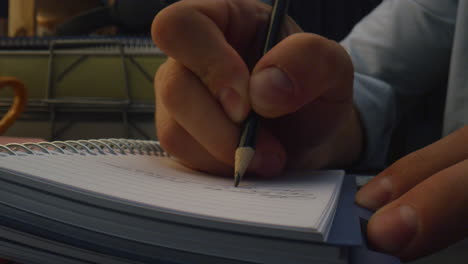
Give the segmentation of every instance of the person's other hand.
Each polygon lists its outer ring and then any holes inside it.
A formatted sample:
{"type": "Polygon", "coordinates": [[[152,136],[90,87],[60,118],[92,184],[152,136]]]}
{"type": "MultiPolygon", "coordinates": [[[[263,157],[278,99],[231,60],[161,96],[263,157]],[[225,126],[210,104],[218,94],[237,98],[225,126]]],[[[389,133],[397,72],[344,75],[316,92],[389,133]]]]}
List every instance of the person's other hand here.
{"type": "Polygon", "coordinates": [[[372,245],[378,249],[398,256],[405,260],[409,260],[426,255],[468,236],[468,149],[466,145],[468,141],[468,126],[466,126],[438,141],[401,159],[382,172],[360,190],[356,197],[357,203],[370,209],[378,210],[370,220],[368,226],[368,238],[372,245]]]}
{"type": "Polygon", "coordinates": [[[261,52],[271,9],[260,1],[246,0],[185,0],[172,5],[160,12],[153,21],[152,34],[155,43],[169,58],[158,70],[155,80],[156,106],[156,123],[158,138],[164,149],[188,167],[217,174],[232,175],[235,150],[239,141],[240,124],[252,109],[262,117],[255,156],[250,167],[249,172],[265,177],[279,174],[286,166],[299,167],[323,167],[345,157],[353,161],[357,156],[361,146],[353,148],[352,144],[360,144],[360,125],[352,104],[353,66],[346,51],[337,43],[316,35],[303,33],[289,17],[283,28],[283,40],[262,57],[261,52]],[[349,132],[345,138],[338,135],[350,127],[356,128],[355,138],[349,132]],[[329,142],[337,142],[345,147],[339,148],[329,142]]]}

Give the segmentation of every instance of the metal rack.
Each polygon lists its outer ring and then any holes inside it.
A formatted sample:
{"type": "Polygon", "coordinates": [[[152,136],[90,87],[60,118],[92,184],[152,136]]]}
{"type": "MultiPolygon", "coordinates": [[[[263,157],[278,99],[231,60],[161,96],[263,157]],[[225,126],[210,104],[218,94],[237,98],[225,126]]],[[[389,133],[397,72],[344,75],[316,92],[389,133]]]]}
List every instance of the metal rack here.
{"type": "MultiPolygon", "coordinates": [[[[4,55],[24,54],[48,56],[47,83],[45,87],[43,99],[30,100],[28,108],[28,113],[24,113],[23,117],[30,120],[46,119],[50,128],[48,140],[57,140],[78,121],[99,116],[109,118],[115,121],[115,117],[118,116],[122,125],[122,135],[128,139],[131,130],[135,131],[142,137],[147,139],[152,138],[140,128],[132,120],[136,115],[140,120],[144,118],[153,120],[154,102],[140,102],[133,100],[131,95],[132,85],[129,79],[128,63],[132,64],[143,77],[147,81],[152,84],[153,78],[134,57],[135,55],[164,56],[156,47],[152,48],[137,49],[133,48],[124,41],[117,39],[95,39],[83,40],[66,39],[62,40],[51,40],[48,44],[48,50],[19,50],[6,54],[4,49],[0,51],[4,55]],[[57,96],[60,83],[75,71],[77,67],[87,60],[94,57],[104,57],[106,56],[118,57],[120,61],[120,67],[123,73],[121,77],[123,86],[120,92],[125,96],[121,98],[67,97],[57,96]],[[57,62],[59,56],[75,56],[72,62],[64,66],[59,66],[57,62]],[[60,113],[64,113],[70,118],[65,118],[66,124],[59,127],[58,122],[60,113]]],[[[12,101],[3,99],[0,103],[0,110],[6,109],[12,101]]]]}

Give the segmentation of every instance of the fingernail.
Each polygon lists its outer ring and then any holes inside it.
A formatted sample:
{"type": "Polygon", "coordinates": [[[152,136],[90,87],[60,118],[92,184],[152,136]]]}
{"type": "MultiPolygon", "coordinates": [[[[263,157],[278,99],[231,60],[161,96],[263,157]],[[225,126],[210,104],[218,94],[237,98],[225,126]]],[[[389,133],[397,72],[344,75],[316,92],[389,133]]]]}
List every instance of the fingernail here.
{"type": "Polygon", "coordinates": [[[242,104],[242,100],[241,97],[238,92],[233,89],[234,88],[227,87],[225,88],[220,90],[219,95],[219,99],[226,113],[230,118],[232,120],[235,122],[241,122],[244,118],[244,108],[242,104]]]}
{"type": "Polygon", "coordinates": [[[270,67],[263,70],[253,75],[250,83],[252,94],[262,104],[269,105],[273,105],[284,100],[284,96],[290,96],[294,94],[294,87],[292,82],[289,78],[283,71],[278,68],[274,67],[270,67]]]}
{"type": "Polygon", "coordinates": [[[371,241],[372,246],[381,251],[388,253],[397,253],[408,245],[417,233],[418,222],[416,213],[414,209],[407,205],[403,205],[384,212],[378,213],[370,220],[368,232],[370,243],[371,241]]]}
{"type": "Polygon", "coordinates": [[[356,198],[356,203],[363,207],[373,210],[376,210],[391,201],[392,195],[392,182],[386,177],[374,182],[369,183],[371,184],[366,185],[357,193],[356,198]]]}

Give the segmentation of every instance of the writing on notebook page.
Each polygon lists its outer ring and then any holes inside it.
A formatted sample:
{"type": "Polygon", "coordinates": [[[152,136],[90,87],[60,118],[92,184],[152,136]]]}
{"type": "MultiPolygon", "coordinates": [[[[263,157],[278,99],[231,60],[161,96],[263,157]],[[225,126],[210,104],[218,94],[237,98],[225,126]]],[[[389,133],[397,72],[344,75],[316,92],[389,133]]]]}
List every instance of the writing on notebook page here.
{"type": "MultiPolygon", "coordinates": [[[[305,199],[309,200],[317,198],[311,190],[294,188],[286,188],[283,186],[263,186],[263,181],[259,180],[246,181],[242,188],[234,188],[231,181],[226,181],[221,177],[222,181],[202,181],[188,177],[181,177],[178,174],[164,173],[159,169],[155,170],[125,166],[124,164],[119,164],[108,161],[102,161],[102,163],[108,166],[142,176],[151,177],[155,177],[161,180],[181,184],[194,185],[207,190],[241,194],[257,195],[262,197],[276,199],[299,199],[297,200],[305,199]]],[[[175,169],[183,171],[189,170],[185,168],[177,168],[177,165],[175,169]]],[[[195,176],[202,177],[207,175],[197,175],[195,176]]]]}
{"type": "Polygon", "coordinates": [[[301,230],[307,233],[307,240],[326,240],[344,175],[344,171],[288,171],[284,176],[270,180],[245,179],[239,188],[233,188],[231,177],[221,177],[188,169],[169,157],[149,155],[90,155],[68,154],[48,155],[2,156],[1,170],[14,174],[14,178],[26,182],[39,182],[64,190],[75,198],[87,197],[85,201],[102,199],[113,203],[129,207],[142,208],[167,214],[183,215],[184,217],[220,221],[228,226],[235,224],[262,226],[266,228],[274,227],[281,230],[301,230]]]}

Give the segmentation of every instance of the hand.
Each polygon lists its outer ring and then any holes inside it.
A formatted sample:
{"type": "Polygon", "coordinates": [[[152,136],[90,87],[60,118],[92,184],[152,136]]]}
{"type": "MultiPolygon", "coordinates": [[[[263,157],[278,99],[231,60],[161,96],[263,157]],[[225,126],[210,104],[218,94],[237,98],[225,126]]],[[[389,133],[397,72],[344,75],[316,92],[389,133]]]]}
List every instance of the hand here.
{"type": "Polygon", "coordinates": [[[240,124],[252,109],[264,118],[261,122],[255,156],[248,171],[261,176],[271,176],[279,174],[286,166],[316,168],[356,159],[361,148],[360,125],[352,104],[353,67],[346,51],[337,43],[316,35],[302,33],[299,27],[288,17],[283,30],[284,39],[262,58],[261,53],[271,7],[257,1],[249,0],[230,1],[226,0],[186,0],[174,4],[160,12],[154,20],[152,31],[154,42],[169,58],[158,70],[155,80],[156,104],[156,122],[158,138],[165,150],[189,167],[200,170],[232,176],[235,150],[239,140],[240,124]]]}
{"type": "Polygon", "coordinates": [[[378,249],[398,256],[405,260],[409,260],[426,255],[468,236],[468,146],[468,126],[465,127],[436,142],[401,159],[381,173],[359,191],[356,197],[357,203],[370,209],[378,210],[370,220],[368,226],[368,237],[371,244],[378,249]]]}

